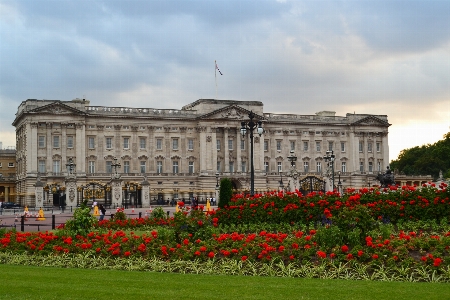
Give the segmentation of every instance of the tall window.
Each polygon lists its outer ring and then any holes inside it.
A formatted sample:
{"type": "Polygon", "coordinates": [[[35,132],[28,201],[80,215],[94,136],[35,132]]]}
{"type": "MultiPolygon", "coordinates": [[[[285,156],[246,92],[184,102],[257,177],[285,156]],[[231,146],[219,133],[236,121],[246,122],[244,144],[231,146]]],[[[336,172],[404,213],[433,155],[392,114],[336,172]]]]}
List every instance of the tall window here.
{"type": "Polygon", "coordinates": [[[229,150],[233,150],[233,141],[234,140],[230,139],[228,141],[228,148],[229,150]]]}
{"type": "Polygon", "coordinates": [[[281,140],[277,140],[276,143],[277,151],[280,151],[281,149],[281,140]]]}
{"type": "Polygon", "coordinates": [[[234,162],[229,162],[229,172],[232,173],[234,172],[234,162]]]}
{"type": "Polygon", "coordinates": [[[125,149],[129,149],[129,139],[130,138],[126,137],[124,138],[123,139],[123,148],[125,149]]]}
{"type": "Polygon", "coordinates": [[[58,136],[53,136],[53,148],[59,148],[60,146],[60,137],[58,136]]]}
{"type": "Polygon", "coordinates": [[[67,148],[73,148],[74,145],[73,140],[73,136],[67,136],[67,148]]]}
{"type": "Polygon", "coordinates": [[[142,174],[146,173],[146,161],[140,161],[140,173],[142,174]]]}
{"type": "Polygon", "coordinates": [[[342,162],[341,165],[341,172],[345,173],[346,171],[346,162],[342,162]]]}
{"type": "Polygon", "coordinates": [[[178,170],[179,166],[178,161],[173,161],[173,172],[174,174],[178,174],[179,171],[178,170]]]}
{"type": "Polygon", "coordinates": [[[124,173],[130,173],[130,162],[128,161],[124,161],[123,166],[124,173]]]}
{"type": "Polygon", "coordinates": [[[146,138],[141,137],[139,141],[140,141],[140,149],[145,149],[146,147],[146,138]]]}
{"type": "Polygon", "coordinates": [[[307,162],[305,161],[303,165],[304,165],[304,172],[309,172],[309,162],[307,162]]]}
{"type": "Polygon", "coordinates": [[[106,161],[106,173],[112,173],[112,161],[106,161]]]}
{"type": "Polygon", "coordinates": [[[240,148],[241,150],[245,150],[245,141],[246,140],[242,139],[240,141],[240,148]]]}
{"type": "Polygon", "coordinates": [[[268,149],[269,141],[268,140],[264,140],[264,151],[268,151],[268,149]]]}
{"type": "Polygon", "coordinates": [[[368,142],[367,146],[368,144],[368,152],[372,152],[372,142],[368,142]]]}
{"type": "Polygon", "coordinates": [[[247,162],[243,161],[241,163],[241,172],[245,173],[246,171],[246,163],[247,162]]]}
{"type": "Polygon", "coordinates": [[[38,139],[38,147],[41,148],[45,148],[45,136],[39,136],[38,139]]]}
{"type": "Polygon", "coordinates": [[[221,143],[219,139],[217,139],[216,142],[216,149],[219,150],[221,149],[221,143]]]}
{"type": "Polygon", "coordinates": [[[359,152],[363,152],[363,142],[361,141],[359,141],[359,152]]]}
{"type": "Polygon", "coordinates": [[[378,142],[376,144],[376,151],[379,152],[381,151],[381,144],[382,143],[378,142]]]}
{"type": "Polygon", "coordinates": [[[308,143],[309,142],[305,141],[303,143],[303,149],[304,151],[308,151],[308,143]]]}
{"type": "Polygon", "coordinates": [[[341,152],[345,152],[345,142],[341,142],[341,152]]]}
{"type": "Polygon", "coordinates": [[[372,172],[373,172],[373,162],[369,162],[368,164],[368,168],[369,170],[367,171],[372,172]]]}
{"type": "Polygon", "coordinates": [[[90,149],[94,149],[95,147],[95,141],[94,137],[89,137],[88,140],[88,148],[90,149]]]}
{"type": "Polygon", "coordinates": [[[157,140],[156,138],[156,149],[158,150],[162,150],[162,139],[158,138],[157,140]]]}
{"type": "Polygon", "coordinates": [[[264,164],[264,169],[266,173],[269,173],[269,162],[265,161],[264,164]]]}
{"type": "Polygon", "coordinates": [[[362,161],[360,161],[360,172],[364,172],[364,162],[362,161]]]}
{"type": "Polygon", "coordinates": [[[194,172],[194,163],[195,162],[191,161],[189,163],[189,174],[193,174],[194,172]]]}
{"type": "Polygon", "coordinates": [[[44,160],[39,160],[39,173],[46,173],[46,161],[44,160]]]}
{"type": "Polygon", "coordinates": [[[193,139],[189,139],[188,142],[188,150],[194,150],[194,141],[193,139]]]}
{"type": "Polygon", "coordinates": [[[380,173],[381,169],[381,163],[379,160],[377,163],[377,169],[380,173]]]}
{"type": "Polygon", "coordinates": [[[321,142],[316,141],[316,151],[320,152],[321,150],[321,142]]]}
{"type": "Polygon", "coordinates": [[[95,162],[93,161],[89,161],[88,164],[88,173],[93,174],[95,173],[95,162]]]}
{"type": "Polygon", "coordinates": [[[221,172],[221,162],[219,161],[217,161],[217,172],[221,172]]]}
{"type": "Polygon", "coordinates": [[[295,141],[290,141],[290,150],[294,151],[295,149],[295,141]]]}
{"type": "Polygon", "coordinates": [[[172,140],[172,149],[174,150],[178,150],[178,140],[179,139],[175,138],[173,139],[172,140]]]}
{"type": "Polygon", "coordinates": [[[328,142],[328,147],[329,149],[327,150],[332,151],[333,151],[333,142],[331,141],[328,142]]]}
{"type": "Polygon", "coordinates": [[[61,171],[60,165],[60,161],[58,160],[54,160],[53,163],[53,173],[55,174],[59,174],[61,171]]]}
{"type": "Polygon", "coordinates": [[[110,137],[106,137],[106,149],[112,149],[112,138],[110,137]]]}
{"type": "Polygon", "coordinates": [[[163,161],[157,161],[157,173],[160,174],[162,173],[162,167],[163,169],[162,162],[163,161]]]}
{"type": "Polygon", "coordinates": [[[321,162],[316,162],[316,172],[320,172],[318,173],[322,172],[322,169],[321,162]]]}
{"type": "Polygon", "coordinates": [[[277,162],[277,168],[278,172],[282,172],[282,162],[277,162]]]}

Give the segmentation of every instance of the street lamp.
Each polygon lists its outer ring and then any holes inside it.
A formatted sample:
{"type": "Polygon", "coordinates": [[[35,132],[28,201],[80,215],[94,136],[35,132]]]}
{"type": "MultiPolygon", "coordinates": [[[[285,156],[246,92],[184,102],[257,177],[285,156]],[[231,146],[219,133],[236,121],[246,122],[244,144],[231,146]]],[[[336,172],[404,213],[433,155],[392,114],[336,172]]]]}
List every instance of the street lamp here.
{"type": "Polygon", "coordinates": [[[280,173],[280,179],[279,186],[282,192],[284,190],[284,186],[282,178],[282,171],[278,172],[280,173]]]}
{"type": "Polygon", "coordinates": [[[241,133],[242,137],[245,137],[247,130],[247,128],[250,132],[250,143],[251,147],[250,152],[251,168],[251,176],[250,180],[251,182],[250,195],[254,197],[254,175],[253,142],[253,132],[256,127],[257,129],[257,133],[261,136],[264,130],[263,131],[262,125],[262,121],[259,120],[254,122],[253,120],[255,117],[255,115],[251,110],[248,116],[250,120],[249,122],[241,122],[241,133]]]}
{"type": "Polygon", "coordinates": [[[293,150],[290,151],[290,156],[287,157],[290,162],[291,166],[291,168],[294,168],[295,167],[295,163],[297,159],[297,157],[295,155],[293,150]]]}
{"type": "Polygon", "coordinates": [[[334,164],[335,156],[333,150],[328,150],[327,152],[326,150],[326,155],[324,155],[324,159],[328,164],[328,168],[331,164],[332,171],[331,173],[332,179],[332,190],[334,191],[335,186],[334,183],[334,164]]]}
{"type": "Polygon", "coordinates": [[[216,190],[220,189],[219,188],[219,173],[218,172],[214,175],[216,175],[216,190]]]}

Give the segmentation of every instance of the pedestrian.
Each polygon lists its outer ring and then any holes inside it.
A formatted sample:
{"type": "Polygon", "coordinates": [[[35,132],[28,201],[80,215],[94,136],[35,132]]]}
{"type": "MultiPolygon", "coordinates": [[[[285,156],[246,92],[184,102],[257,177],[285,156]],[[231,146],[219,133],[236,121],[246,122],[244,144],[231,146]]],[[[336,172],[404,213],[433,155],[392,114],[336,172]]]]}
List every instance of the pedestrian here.
{"type": "Polygon", "coordinates": [[[100,212],[100,216],[99,221],[102,221],[104,219],[106,212],[106,210],[102,204],[100,204],[99,207],[100,212]]]}

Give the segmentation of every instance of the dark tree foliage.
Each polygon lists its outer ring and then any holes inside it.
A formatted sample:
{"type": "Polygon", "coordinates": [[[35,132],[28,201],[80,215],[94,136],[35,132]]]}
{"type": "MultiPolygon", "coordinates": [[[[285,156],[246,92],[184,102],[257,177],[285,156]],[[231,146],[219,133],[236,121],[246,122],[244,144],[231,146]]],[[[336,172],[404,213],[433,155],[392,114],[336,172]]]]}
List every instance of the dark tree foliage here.
{"type": "Polygon", "coordinates": [[[433,144],[424,145],[402,150],[399,156],[396,160],[391,161],[390,166],[392,170],[396,170],[400,173],[407,175],[432,175],[434,179],[437,179],[441,170],[444,178],[450,178],[450,132],[449,132],[443,136],[443,139],[433,144]]]}
{"type": "Polygon", "coordinates": [[[222,180],[221,178],[220,186],[218,207],[220,208],[224,208],[229,202],[232,196],[232,183],[230,179],[228,178],[223,178],[222,180]]]}

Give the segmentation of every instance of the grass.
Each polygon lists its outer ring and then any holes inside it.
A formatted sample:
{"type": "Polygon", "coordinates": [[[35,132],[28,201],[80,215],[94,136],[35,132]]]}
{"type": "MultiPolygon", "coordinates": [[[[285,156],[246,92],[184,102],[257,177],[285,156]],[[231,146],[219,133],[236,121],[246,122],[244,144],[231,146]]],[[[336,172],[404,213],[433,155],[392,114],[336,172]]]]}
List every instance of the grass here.
{"type": "Polygon", "coordinates": [[[7,265],[0,265],[0,299],[7,299],[123,299],[257,299],[381,299],[385,300],[392,299],[447,299],[450,294],[450,284],[366,281],[310,279],[267,277],[222,276],[142,272],[84,269],[71,269],[7,265]]]}

